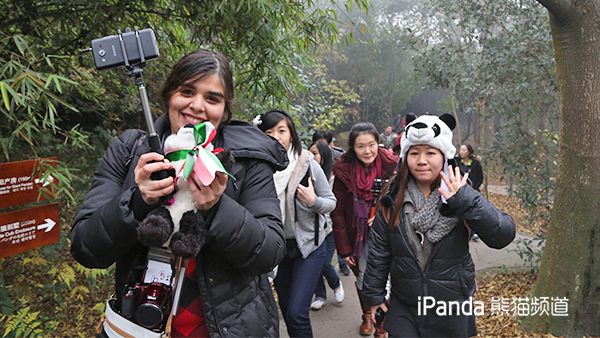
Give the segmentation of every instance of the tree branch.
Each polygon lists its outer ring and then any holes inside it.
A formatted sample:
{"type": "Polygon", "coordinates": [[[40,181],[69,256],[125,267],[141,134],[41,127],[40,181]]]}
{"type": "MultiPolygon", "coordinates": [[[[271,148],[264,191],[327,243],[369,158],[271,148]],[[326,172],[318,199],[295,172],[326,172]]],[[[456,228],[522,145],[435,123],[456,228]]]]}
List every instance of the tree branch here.
{"type": "Polygon", "coordinates": [[[572,6],[568,0],[537,0],[541,5],[547,8],[550,13],[560,21],[566,19],[573,10],[572,6]]]}
{"type": "MultiPolygon", "coordinates": [[[[543,63],[538,56],[532,53],[529,49],[530,48],[526,48],[524,52],[533,58],[533,59],[538,60],[539,60],[538,63],[539,67],[543,69],[549,79],[553,79],[554,77],[550,72],[543,64],[543,63]]],[[[516,38],[518,38],[516,34],[509,30],[498,18],[494,16],[492,18],[494,21],[502,30],[516,38]]],[[[556,1],[560,1],[561,0],[554,0],[556,1]]],[[[537,0],[540,1],[544,1],[542,0],[537,0]]]]}

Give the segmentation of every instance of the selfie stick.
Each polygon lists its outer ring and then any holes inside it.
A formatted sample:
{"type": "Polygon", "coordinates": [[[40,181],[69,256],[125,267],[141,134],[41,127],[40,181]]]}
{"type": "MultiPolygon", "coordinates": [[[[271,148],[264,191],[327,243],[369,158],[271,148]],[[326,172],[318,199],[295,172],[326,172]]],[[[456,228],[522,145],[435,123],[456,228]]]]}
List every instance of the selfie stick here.
{"type": "MultiPolygon", "coordinates": [[[[162,153],[162,149],[158,135],[155,130],[146,89],[143,77],[143,70],[140,66],[145,65],[145,58],[143,48],[139,34],[138,28],[134,26],[137,45],[140,56],[140,61],[134,65],[130,65],[121,30],[118,29],[119,41],[124,60],[124,64],[127,69],[129,69],[129,75],[134,77],[135,83],[138,87],[143,110],[149,134],[148,141],[152,152],[162,153]]],[[[131,30],[127,27],[126,32],[131,30]]]]}
{"type": "MultiPolygon", "coordinates": [[[[148,138],[148,143],[151,151],[164,155],[159,137],[155,129],[151,112],[148,98],[143,77],[143,67],[145,64],[145,58],[142,44],[137,26],[134,27],[137,45],[140,56],[140,62],[130,66],[121,30],[118,28],[119,41],[124,60],[124,64],[127,69],[129,69],[129,75],[134,77],[134,81],[138,88],[149,135],[148,138]]],[[[169,176],[166,170],[162,170],[152,174],[151,177],[154,180],[159,180],[169,176]]],[[[130,29],[126,27],[126,32],[130,32],[130,29]]]]}

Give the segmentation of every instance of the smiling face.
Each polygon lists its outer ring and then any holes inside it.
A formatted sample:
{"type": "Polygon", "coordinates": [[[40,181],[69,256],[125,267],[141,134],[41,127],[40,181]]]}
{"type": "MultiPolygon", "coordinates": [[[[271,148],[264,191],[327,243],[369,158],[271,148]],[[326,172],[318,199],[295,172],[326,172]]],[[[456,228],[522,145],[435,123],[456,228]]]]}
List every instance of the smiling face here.
{"type": "Polygon", "coordinates": [[[377,142],[375,138],[372,134],[364,132],[366,133],[360,133],[356,138],[354,142],[353,149],[356,154],[357,159],[362,162],[363,166],[368,167],[374,162],[378,154],[378,146],[377,142]]]}
{"type": "Polygon", "coordinates": [[[210,122],[217,128],[221,122],[225,109],[226,102],[225,97],[225,89],[217,74],[211,74],[196,80],[196,79],[187,82],[178,87],[172,94],[168,101],[169,109],[169,116],[172,133],[176,133],[180,128],[188,124],[196,125],[206,121],[210,122]]]}
{"type": "Polygon", "coordinates": [[[288,152],[292,139],[291,133],[287,123],[286,119],[282,119],[282,120],[278,122],[275,126],[265,131],[265,134],[269,135],[273,137],[279,141],[284,147],[288,152]]]}
{"type": "Polygon", "coordinates": [[[420,187],[428,187],[440,176],[440,172],[442,171],[445,160],[444,155],[436,148],[426,145],[413,145],[408,151],[406,157],[407,164],[412,175],[415,179],[420,187]]]}

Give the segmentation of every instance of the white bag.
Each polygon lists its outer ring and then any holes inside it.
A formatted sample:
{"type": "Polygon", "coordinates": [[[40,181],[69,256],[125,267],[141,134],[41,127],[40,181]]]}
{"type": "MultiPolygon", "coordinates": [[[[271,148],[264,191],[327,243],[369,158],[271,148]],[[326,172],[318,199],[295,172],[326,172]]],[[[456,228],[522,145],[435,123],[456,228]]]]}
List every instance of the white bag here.
{"type": "Polygon", "coordinates": [[[116,299],[112,298],[107,301],[104,321],[103,325],[105,333],[111,338],[160,338],[169,337],[163,332],[159,333],[145,328],[131,321],[117,313],[113,307],[116,302],[116,299]]]}
{"type": "MultiPolygon", "coordinates": [[[[169,317],[166,323],[165,331],[159,333],[146,328],[133,322],[119,314],[114,307],[117,299],[112,298],[107,301],[103,326],[105,333],[111,338],[171,338],[171,328],[172,320],[176,313],[182,286],[185,274],[185,269],[182,258],[173,256],[169,249],[163,248],[150,248],[148,256],[147,269],[146,273],[153,270],[150,268],[157,267],[160,271],[160,261],[169,262],[168,257],[176,258],[175,270],[172,274],[168,273],[169,278],[174,277],[175,293],[171,311],[169,313],[169,317]]],[[[165,269],[170,270],[170,265],[166,264],[165,269]]],[[[146,282],[151,282],[151,280],[145,281],[146,282]]]]}

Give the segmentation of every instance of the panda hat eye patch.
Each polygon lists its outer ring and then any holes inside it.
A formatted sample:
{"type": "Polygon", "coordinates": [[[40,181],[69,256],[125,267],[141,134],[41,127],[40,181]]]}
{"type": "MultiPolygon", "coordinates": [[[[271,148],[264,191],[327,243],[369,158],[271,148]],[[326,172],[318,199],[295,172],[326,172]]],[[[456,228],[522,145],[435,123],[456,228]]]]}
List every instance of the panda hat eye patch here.
{"type": "Polygon", "coordinates": [[[438,124],[434,124],[432,127],[432,129],[434,132],[435,137],[439,136],[441,132],[441,130],[438,124]]]}

